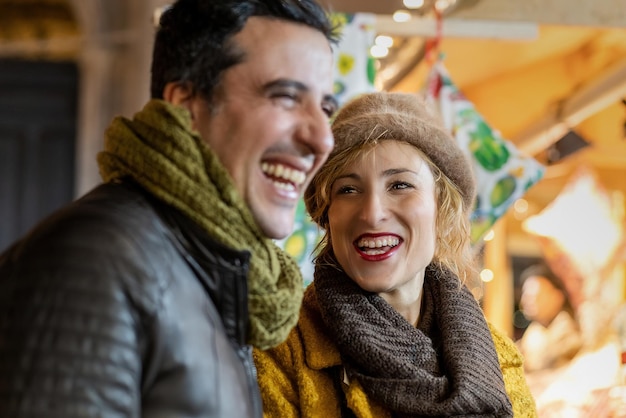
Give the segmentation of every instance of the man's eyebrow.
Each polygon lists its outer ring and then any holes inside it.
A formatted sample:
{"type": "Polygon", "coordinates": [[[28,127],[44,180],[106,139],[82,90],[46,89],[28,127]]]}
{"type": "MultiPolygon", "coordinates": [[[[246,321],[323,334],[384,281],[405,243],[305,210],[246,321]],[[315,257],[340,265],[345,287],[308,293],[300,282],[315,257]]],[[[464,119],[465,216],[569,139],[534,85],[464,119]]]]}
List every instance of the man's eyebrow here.
{"type": "Polygon", "coordinates": [[[287,79],[276,79],[278,80],[273,80],[263,85],[263,89],[266,90],[277,87],[294,88],[299,91],[303,91],[305,92],[310,90],[305,84],[295,80],[287,79]]]}

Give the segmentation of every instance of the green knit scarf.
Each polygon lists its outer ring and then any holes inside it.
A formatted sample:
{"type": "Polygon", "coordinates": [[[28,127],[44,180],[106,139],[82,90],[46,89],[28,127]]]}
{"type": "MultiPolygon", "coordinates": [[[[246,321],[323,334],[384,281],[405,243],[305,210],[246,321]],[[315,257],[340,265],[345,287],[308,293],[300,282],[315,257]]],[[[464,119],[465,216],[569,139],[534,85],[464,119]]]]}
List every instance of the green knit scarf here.
{"type": "Polygon", "coordinates": [[[303,293],[303,280],[297,263],[261,231],[246,204],[236,189],[230,176],[217,157],[191,128],[191,117],[186,109],[172,105],[162,100],[152,100],[131,120],[120,117],[115,118],[105,134],[104,151],[97,156],[102,179],[107,182],[124,177],[130,177],[161,200],[175,207],[196,222],[217,241],[236,250],[247,250],[252,253],[248,281],[250,326],[249,343],[261,349],[272,347],[283,341],[296,323],[303,293]]]}

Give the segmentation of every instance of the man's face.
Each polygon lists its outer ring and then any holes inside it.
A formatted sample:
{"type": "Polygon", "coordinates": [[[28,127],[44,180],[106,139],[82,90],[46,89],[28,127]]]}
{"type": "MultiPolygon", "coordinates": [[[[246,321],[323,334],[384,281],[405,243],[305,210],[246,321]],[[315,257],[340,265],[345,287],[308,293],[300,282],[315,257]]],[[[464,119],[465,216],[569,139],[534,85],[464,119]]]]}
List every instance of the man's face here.
{"type": "Polygon", "coordinates": [[[194,127],[217,155],[234,180],[235,185],[249,207],[258,225],[269,238],[283,239],[292,232],[297,202],[312,177],[326,159],[334,144],[328,120],[337,106],[332,96],[333,76],[333,57],[329,43],[323,34],[307,26],[263,17],[252,17],[233,40],[244,53],[243,61],[225,71],[212,103],[195,96],[190,103],[194,127]]]}
{"type": "Polygon", "coordinates": [[[522,286],[522,291],[520,303],[523,312],[527,319],[536,321],[547,327],[563,308],[565,301],[565,296],[563,292],[553,285],[551,281],[545,277],[537,275],[527,277],[522,286]]]}

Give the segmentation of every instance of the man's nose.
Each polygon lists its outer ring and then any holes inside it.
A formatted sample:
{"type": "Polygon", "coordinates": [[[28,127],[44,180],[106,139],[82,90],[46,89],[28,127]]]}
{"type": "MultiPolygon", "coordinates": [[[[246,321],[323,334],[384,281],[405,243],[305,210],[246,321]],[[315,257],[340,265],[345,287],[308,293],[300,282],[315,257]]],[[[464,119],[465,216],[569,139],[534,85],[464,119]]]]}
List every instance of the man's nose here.
{"type": "Polygon", "coordinates": [[[317,107],[309,111],[301,122],[297,132],[298,140],[307,145],[315,155],[322,155],[326,156],[332,149],[334,145],[334,140],[331,129],[330,122],[327,116],[321,108],[317,107]]]}

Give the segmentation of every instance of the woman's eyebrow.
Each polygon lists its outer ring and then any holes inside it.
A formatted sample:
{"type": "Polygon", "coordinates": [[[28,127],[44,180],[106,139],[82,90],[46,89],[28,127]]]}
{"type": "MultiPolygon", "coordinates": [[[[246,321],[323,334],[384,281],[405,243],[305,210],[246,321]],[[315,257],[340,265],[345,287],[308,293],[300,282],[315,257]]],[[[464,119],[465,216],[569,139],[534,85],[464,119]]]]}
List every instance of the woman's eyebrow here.
{"type": "Polygon", "coordinates": [[[347,173],[340,175],[335,178],[335,181],[343,179],[347,179],[358,180],[362,177],[361,176],[355,173],[347,173]]]}
{"type": "Polygon", "coordinates": [[[415,171],[407,168],[393,168],[382,171],[383,176],[391,176],[393,175],[406,173],[417,174],[415,171]]]}

